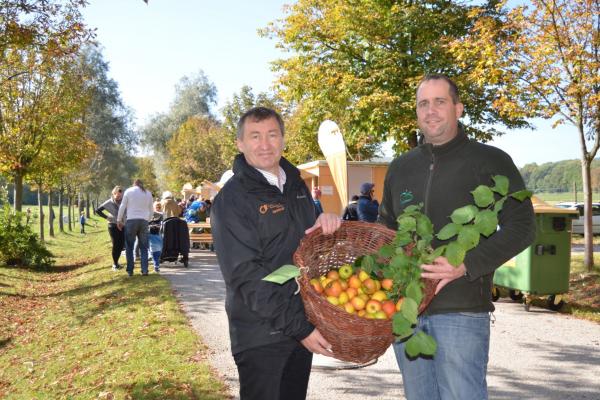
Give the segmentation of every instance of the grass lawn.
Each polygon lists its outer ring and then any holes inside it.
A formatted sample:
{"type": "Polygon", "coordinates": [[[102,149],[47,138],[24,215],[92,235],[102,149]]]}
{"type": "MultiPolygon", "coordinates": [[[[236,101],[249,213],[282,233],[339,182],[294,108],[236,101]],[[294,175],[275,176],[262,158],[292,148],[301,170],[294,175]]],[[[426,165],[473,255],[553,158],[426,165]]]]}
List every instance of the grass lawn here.
{"type": "Polygon", "coordinates": [[[85,236],[79,233],[79,227],[72,233],[59,234],[48,242],[50,250],[58,257],[56,266],[45,272],[23,269],[0,267],[0,398],[7,399],[223,399],[227,398],[222,384],[211,371],[204,358],[205,349],[178,305],[167,280],[156,274],[127,276],[124,271],[111,271],[110,242],[104,223],[100,222],[95,229],[93,218],[85,236]]]}

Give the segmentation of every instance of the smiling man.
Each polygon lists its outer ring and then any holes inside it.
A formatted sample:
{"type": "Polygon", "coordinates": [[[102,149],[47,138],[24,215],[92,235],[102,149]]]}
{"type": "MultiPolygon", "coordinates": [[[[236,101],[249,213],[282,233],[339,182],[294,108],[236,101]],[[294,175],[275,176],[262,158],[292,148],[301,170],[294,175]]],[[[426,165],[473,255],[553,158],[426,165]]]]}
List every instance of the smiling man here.
{"type": "MultiPolygon", "coordinates": [[[[494,310],[491,293],[494,270],[528,246],[534,239],[534,215],[530,199],[520,202],[509,197],[499,215],[499,230],[487,238],[482,237],[478,245],[468,252],[463,263],[455,268],[443,257],[438,257],[432,265],[421,265],[423,278],[440,279],[434,299],[426,310],[418,319],[418,327],[437,340],[437,351],[434,357],[410,359],[405,353],[404,342],[396,342],[394,346],[397,360],[402,373],[405,393],[408,400],[483,400],[488,398],[486,379],[490,332],[490,313],[494,310]]],[[[455,209],[473,203],[471,191],[481,184],[490,185],[494,175],[505,175],[509,180],[511,193],[524,189],[524,182],[511,158],[501,150],[469,139],[458,121],[464,110],[455,84],[444,75],[427,75],[418,86],[416,96],[417,121],[425,143],[395,159],[390,165],[384,183],[384,192],[379,215],[380,223],[397,230],[397,218],[407,206],[423,203],[423,212],[432,220],[436,233],[450,221],[449,217],[455,209]]],[[[435,248],[447,243],[435,238],[431,245],[435,248]]]]}
{"type": "Polygon", "coordinates": [[[293,280],[281,285],[261,280],[266,276],[283,265],[293,263],[292,257],[302,237],[321,226],[324,234],[331,234],[340,227],[341,221],[337,215],[324,213],[317,218],[311,195],[298,170],[282,156],[284,145],[284,124],[279,114],[269,108],[257,107],[246,112],[238,121],[237,146],[241,153],[235,157],[233,168],[234,174],[215,198],[211,211],[211,223],[214,245],[226,287],[226,303],[232,352],[238,369],[241,400],[281,400],[305,399],[313,353],[330,356],[330,345],[306,318],[301,298],[296,292],[298,284],[293,280]]]}

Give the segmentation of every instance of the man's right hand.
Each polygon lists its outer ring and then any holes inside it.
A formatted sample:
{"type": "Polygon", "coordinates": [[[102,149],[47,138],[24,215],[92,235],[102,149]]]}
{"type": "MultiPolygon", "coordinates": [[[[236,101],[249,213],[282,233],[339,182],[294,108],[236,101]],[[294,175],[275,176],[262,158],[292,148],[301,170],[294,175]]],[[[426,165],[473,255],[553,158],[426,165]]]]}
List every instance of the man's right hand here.
{"type": "Polygon", "coordinates": [[[121,231],[122,231],[124,226],[123,223],[119,222],[117,224],[117,228],[121,231]]]}
{"type": "Polygon", "coordinates": [[[316,328],[307,337],[301,340],[301,344],[313,353],[331,357],[333,356],[331,352],[331,345],[327,341],[316,328]]]}

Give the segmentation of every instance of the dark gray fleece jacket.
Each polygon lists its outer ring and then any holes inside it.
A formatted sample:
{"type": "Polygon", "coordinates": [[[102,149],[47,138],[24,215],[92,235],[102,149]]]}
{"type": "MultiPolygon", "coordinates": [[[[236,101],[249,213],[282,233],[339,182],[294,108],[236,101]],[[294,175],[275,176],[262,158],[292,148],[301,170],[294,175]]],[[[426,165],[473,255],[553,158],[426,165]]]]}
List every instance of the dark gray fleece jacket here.
{"type": "MultiPolygon", "coordinates": [[[[379,213],[379,221],[392,229],[397,229],[396,219],[404,208],[412,204],[424,203],[424,213],[431,219],[436,233],[451,221],[449,217],[454,210],[465,205],[474,204],[474,199],[470,192],[481,184],[493,186],[492,175],[504,175],[510,180],[509,194],[525,188],[523,180],[512,160],[506,153],[497,148],[470,140],[459,126],[459,133],[452,141],[440,146],[425,144],[417,147],[395,159],[391,164],[386,175],[382,202],[379,213]]],[[[535,237],[535,223],[532,205],[529,199],[521,202],[509,197],[499,215],[499,230],[487,238],[482,236],[479,244],[468,252],[464,261],[467,271],[467,275],[452,282],[443,288],[426,310],[427,314],[458,312],[482,312],[494,310],[491,293],[494,270],[523,250],[532,243],[535,237]]],[[[434,248],[446,243],[435,239],[432,244],[434,248]]]]}

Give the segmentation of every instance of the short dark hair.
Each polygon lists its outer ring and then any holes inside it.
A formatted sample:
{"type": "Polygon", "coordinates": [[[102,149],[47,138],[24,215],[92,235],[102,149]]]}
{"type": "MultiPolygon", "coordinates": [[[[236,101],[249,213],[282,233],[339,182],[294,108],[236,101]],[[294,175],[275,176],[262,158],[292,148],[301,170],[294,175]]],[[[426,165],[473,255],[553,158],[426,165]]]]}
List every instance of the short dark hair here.
{"type": "Polygon", "coordinates": [[[242,139],[243,133],[244,125],[247,119],[258,122],[271,118],[275,118],[278,124],[283,137],[284,133],[284,123],[282,117],[275,110],[265,107],[258,106],[250,109],[243,114],[239,120],[237,126],[237,139],[242,139]]]}
{"type": "Polygon", "coordinates": [[[449,93],[451,97],[454,104],[461,103],[460,99],[459,92],[457,85],[450,78],[445,75],[441,74],[426,74],[419,83],[416,90],[417,93],[421,85],[425,82],[433,80],[442,80],[449,84],[449,93]]]}

